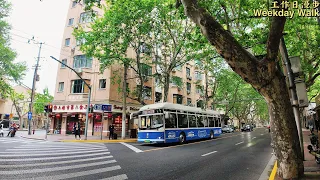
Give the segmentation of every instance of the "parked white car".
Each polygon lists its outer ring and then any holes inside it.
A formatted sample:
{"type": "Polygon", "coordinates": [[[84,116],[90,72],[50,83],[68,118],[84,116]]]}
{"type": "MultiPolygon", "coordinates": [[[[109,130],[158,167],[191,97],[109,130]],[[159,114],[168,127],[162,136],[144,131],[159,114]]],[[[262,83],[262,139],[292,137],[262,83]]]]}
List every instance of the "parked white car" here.
{"type": "Polygon", "coordinates": [[[222,127],[222,132],[225,133],[223,132],[228,133],[234,132],[234,129],[228,125],[224,125],[226,126],[222,127]]]}

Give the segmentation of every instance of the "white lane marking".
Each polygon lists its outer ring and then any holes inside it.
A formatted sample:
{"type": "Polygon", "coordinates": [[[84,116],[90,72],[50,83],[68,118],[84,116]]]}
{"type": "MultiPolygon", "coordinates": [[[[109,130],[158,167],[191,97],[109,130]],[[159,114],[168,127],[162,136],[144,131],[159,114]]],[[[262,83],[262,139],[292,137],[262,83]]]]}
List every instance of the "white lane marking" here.
{"type": "Polygon", "coordinates": [[[6,175],[23,174],[38,173],[51,172],[64,170],[68,170],[77,168],[81,168],[93,166],[104,165],[117,162],[116,160],[108,160],[110,161],[105,161],[90,163],[81,164],[77,165],[67,166],[53,167],[37,169],[27,170],[21,170],[21,169],[13,171],[0,171],[0,175],[6,175]]]}
{"type": "Polygon", "coordinates": [[[255,137],[251,138],[253,139],[257,138],[255,137]]]}
{"type": "MultiPolygon", "coordinates": [[[[58,147],[66,147],[73,148],[74,150],[75,145],[69,145],[53,144],[48,144],[44,145],[42,144],[38,144],[30,145],[32,144],[29,144],[20,146],[22,149],[22,147],[27,148],[46,148],[51,147],[49,148],[53,147],[51,148],[58,147]]],[[[105,146],[92,146],[86,145],[82,146],[80,145],[78,146],[77,144],[77,147],[93,147],[91,148],[96,147],[107,147],[105,146]]]]}
{"type": "Polygon", "coordinates": [[[143,151],[129,144],[122,142],[120,143],[126,146],[137,153],[143,152],[143,151]]]}
{"type": "Polygon", "coordinates": [[[265,134],[261,134],[259,135],[263,135],[265,134]]]}
{"type": "Polygon", "coordinates": [[[84,162],[88,161],[97,160],[113,158],[113,156],[105,156],[101,157],[91,158],[83,159],[83,158],[81,159],[69,160],[53,162],[36,163],[28,164],[18,164],[10,165],[6,165],[6,167],[11,168],[17,168],[26,167],[43,166],[47,166],[52,165],[63,164],[79,162],[84,162]]]}
{"type": "Polygon", "coordinates": [[[84,176],[89,175],[101,173],[109,171],[112,171],[121,169],[122,168],[118,165],[116,166],[108,167],[106,168],[96,169],[85,171],[78,172],[74,173],[65,173],[60,175],[48,176],[34,178],[24,179],[27,180],[44,180],[42,179],[51,180],[56,180],[72,178],[84,176]]]}
{"type": "MultiPolygon", "coordinates": [[[[11,151],[10,149],[10,154],[14,154],[21,153],[25,154],[32,153],[54,153],[58,151],[59,152],[72,152],[73,155],[75,151],[74,149],[50,149],[52,150],[48,149],[43,150],[27,149],[18,149],[21,151],[11,151]]],[[[83,152],[87,150],[106,150],[106,151],[109,149],[105,148],[77,148],[76,150],[79,152],[83,152]]],[[[0,156],[1,154],[2,153],[7,153],[8,155],[8,152],[0,152],[0,156]]]]}
{"type": "Polygon", "coordinates": [[[243,141],[241,142],[234,144],[237,145],[244,143],[243,141]]]}
{"type": "Polygon", "coordinates": [[[204,156],[203,157],[217,152],[218,151],[214,151],[207,153],[200,156],[204,156]]]}
{"type": "MultiPolygon", "coordinates": [[[[104,152],[102,153],[97,153],[87,154],[73,155],[75,156],[69,154],[68,156],[49,157],[37,158],[23,158],[13,159],[5,158],[7,159],[0,158],[0,162],[9,162],[13,161],[17,162],[22,161],[31,161],[44,160],[48,160],[65,159],[73,158],[80,157],[78,158],[93,156],[97,155],[101,155],[101,156],[103,155],[110,154],[110,152],[104,152]]],[[[10,155],[7,155],[7,157],[10,157],[10,155]]]]}
{"type": "Polygon", "coordinates": [[[123,180],[128,179],[127,175],[126,174],[122,174],[120,175],[119,175],[107,178],[101,179],[99,180],[123,180]]]}
{"type": "MultiPolygon", "coordinates": [[[[5,154],[0,154],[0,157],[18,157],[23,156],[23,157],[40,156],[44,156],[61,155],[70,155],[70,153],[69,152],[65,152],[51,153],[37,154],[33,153],[35,154],[22,154],[24,153],[16,154],[9,154],[8,156],[8,152],[0,152],[3,153],[7,153],[5,154]]],[[[71,154],[80,154],[84,153],[99,152],[105,152],[106,150],[104,149],[102,150],[96,150],[86,151],[74,152],[71,154]]]]}

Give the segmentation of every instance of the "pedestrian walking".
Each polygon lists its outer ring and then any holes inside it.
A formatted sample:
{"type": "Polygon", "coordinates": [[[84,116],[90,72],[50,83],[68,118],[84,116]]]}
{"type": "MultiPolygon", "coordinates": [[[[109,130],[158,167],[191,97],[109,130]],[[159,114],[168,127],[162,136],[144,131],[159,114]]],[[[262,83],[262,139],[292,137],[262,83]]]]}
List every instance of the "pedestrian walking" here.
{"type": "Polygon", "coordinates": [[[311,133],[312,134],[314,129],[315,123],[313,118],[311,117],[313,116],[309,116],[308,120],[309,118],[308,122],[308,126],[311,133]]]}
{"type": "Polygon", "coordinates": [[[109,126],[109,141],[111,136],[112,139],[114,139],[113,135],[114,137],[114,125],[112,124],[110,125],[109,126]]]}
{"type": "Polygon", "coordinates": [[[9,131],[7,135],[8,138],[9,134],[10,136],[13,130],[13,125],[11,124],[10,128],[9,126],[9,131]]]}
{"type": "Polygon", "coordinates": [[[80,131],[81,131],[81,127],[79,122],[76,122],[73,128],[74,133],[75,135],[75,139],[77,139],[77,135],[78,135],[80,140],[81,140],[80,131]]]}

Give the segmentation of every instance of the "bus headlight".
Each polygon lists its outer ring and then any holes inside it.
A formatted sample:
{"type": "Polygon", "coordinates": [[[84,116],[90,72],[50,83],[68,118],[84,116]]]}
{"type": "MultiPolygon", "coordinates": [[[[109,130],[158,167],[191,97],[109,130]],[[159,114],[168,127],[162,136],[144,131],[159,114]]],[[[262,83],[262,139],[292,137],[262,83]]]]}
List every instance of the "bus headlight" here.
{"type": "Polygon", "coordinates": [[[162,137],[158,137],[158,139],[162,139],[162,137]]]}

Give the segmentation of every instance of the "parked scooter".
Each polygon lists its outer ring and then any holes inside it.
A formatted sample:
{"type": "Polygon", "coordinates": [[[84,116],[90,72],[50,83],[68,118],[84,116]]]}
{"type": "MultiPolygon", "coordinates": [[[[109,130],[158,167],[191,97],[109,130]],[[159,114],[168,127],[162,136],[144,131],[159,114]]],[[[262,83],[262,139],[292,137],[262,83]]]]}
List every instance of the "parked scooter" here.
{"type": "Polygon", "coordinates": [[[308,147],[307,147],[309,151],[309,153],[315,156],[315,161],[316,159],[317,164],[320,164],[320,152],[318,140],[318,136],[313,133],[310,136],[310,140],[312,145],[308,145],[308,147]]]}

